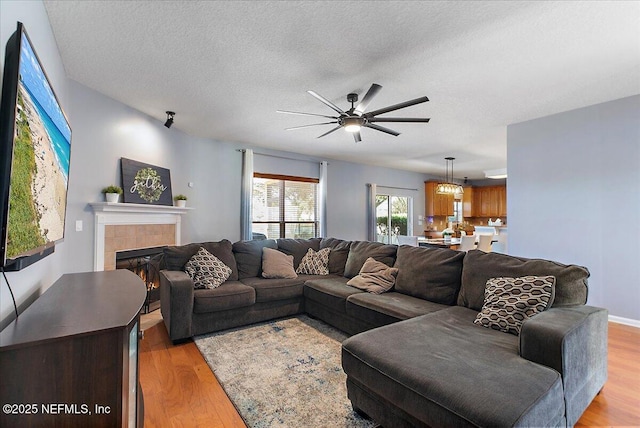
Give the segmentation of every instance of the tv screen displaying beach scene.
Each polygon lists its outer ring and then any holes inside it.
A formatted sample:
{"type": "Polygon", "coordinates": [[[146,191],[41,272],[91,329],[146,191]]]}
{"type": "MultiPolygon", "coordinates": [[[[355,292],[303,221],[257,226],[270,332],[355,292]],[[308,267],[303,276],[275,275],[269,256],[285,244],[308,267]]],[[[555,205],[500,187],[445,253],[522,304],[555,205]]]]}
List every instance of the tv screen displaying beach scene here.
{"type": "Polygon", "coordinates": [[[31,254],[36,250],[50,243],[61,240],[64,236],[66,203],[68,184],[71,142],[71,129],[53,90],[25,32],[20,31],[21,36],[12,162],[11,167],[9,203],[5,259],[11,259],[31,254]]]}

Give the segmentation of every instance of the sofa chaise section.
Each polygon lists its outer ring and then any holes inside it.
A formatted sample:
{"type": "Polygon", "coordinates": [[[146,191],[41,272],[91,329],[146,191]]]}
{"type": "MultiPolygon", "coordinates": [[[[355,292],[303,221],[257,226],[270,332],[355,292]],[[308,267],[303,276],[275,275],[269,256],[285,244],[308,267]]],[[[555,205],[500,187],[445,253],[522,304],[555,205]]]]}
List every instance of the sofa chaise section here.
{"type": "Polygon", "coordinates": [[[559,373],[552,369],[520,357],[518,351],[518,337],[472,324],[477,312],[463,307],[451,307],[439,312],[386,326],[347,339],[343,344],[342,361],[348,376],[347,384],[349,397],[356,408],[365,413],[386,428],[417,426],[483,427],[496,426],[564,426],[564,405],[562,379],[559,373]]]}
{"type": "Polygon", "coordinates": [[[561,264],[545,260],[521,258],[472,250],[464,256],[461,285],[456,306],[355,335],[343,342],[343,366],[347,375],[348,394],[355,408],[367,414],[386,428],[408,426],[572,426],[604,385],[607,375],[607,310],[586,305],[588,269],[578,266],[561,264]],[[554,275],[556,298],[549,308],[524,322],[518,336],[474,324],[474,319],[482,308],[486,281],[492,277],[519,277],[528,275],[554,275]]]}

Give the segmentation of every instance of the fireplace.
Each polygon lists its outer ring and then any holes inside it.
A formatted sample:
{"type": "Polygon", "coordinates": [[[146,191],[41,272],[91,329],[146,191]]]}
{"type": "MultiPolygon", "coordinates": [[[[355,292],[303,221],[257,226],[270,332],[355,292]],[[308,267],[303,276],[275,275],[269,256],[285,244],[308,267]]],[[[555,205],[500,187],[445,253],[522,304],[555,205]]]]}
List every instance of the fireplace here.
{"type": "Polygon", "coordinates": [[[95,202],[90,204],[94,212],[95,226],[94,233],[94,271],[112,270],[116,268],[116,252],[172,245],[181,245],[181,217],[194,208],[188,207],[161,206],[140,204],[95,202]]]}
{"type": "Polygon", "coordinates": [[[115,269],[126,269],[132,271],[144,281],[147,289],[147,295],[143,309],[143,313],[148,313],[157,309],[160,307],[160,279],[159,274],[164,246],[155,247],[121,251],[117,251],[115,255],[115,269]]]}

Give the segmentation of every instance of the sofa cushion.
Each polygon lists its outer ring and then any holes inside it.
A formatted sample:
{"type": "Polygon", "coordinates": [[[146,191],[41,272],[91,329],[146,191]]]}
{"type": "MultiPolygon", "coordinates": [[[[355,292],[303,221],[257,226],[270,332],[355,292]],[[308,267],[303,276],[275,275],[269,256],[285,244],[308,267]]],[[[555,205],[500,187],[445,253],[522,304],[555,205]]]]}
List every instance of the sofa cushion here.
{"type": "Polygon", "coordinates": [[[355,288],[346,285],[347,278],[337,276],[328,278],[307,280],[304,287],[304,295],[306,299],[313,300],[325,306],[329,307],[336,312],[345,313],[346,298],[351,295],[364,292],[355,288]]]}
{"type": "Polygon", "coordinates": [[[346,262],[349,252],[351,241],[346,241],[334,238],[322,238],[319,249],[330,248],[329,261],[329,273],[343,276],[346,262]]]}
{"type": "Polygon", "coordinates": [[[347,282],[347,285],[375,294],[380,294],[388,291],[394,286],[398,269],[389,267],[383,263],[377,261],[370,257],[366,260],[359,273],[347,282]]]}
{"type": "Polygon", "coordinates": [[[178,270],[183,271],[186,264],[193,255],[202,247],[215,256],[232,270],[228,280],[235,281],[238,279],[238,272],[235,258],[232,249],[232,243],[225,239],[218,242],[212,242],[194,243],[178,246],[171,246],[165,247],[163,251],[165,268],[168,270],[178,270]]]}
{"type": "Polygon", "coordinates": [[[242,279],[250,277],[256,277],[261,276],[262,270],[262,249],[265,247],[275,249],[277,249],[277,244],[275,240],[269,239],[263,240],[241,241],[233,243],[233,253],[235,257],[238,271],[238,278],[242,279]]]}
{"type": "Polygon", "coordinates": [[[216,312],[254,305],[256,301],[256,294],[254,288],[237,281],[227,281],[220,286],[214,289],[202,289],[194,290],[194,302],[193,313],[203,313],[216,312]]]}
{"type": "Polygon", "coordinates": [[[278,239],[277,242],[278,249],[284,253],[293,256],[293,263],[294,269],[297,269],[302,259],[307,253],[308,249],[312,249],[317,252],[320,248],[321,238],[301,239],[291,239],[287,238],[285,239],[278,239]]]}
{"type": "Polygon", "coordinates": [[[361,293],[352,295],[347,298],[346,309],[346,313],[353,317],[366,322],[373,326],[380,326],[426,314],[450,307],[450,306],[436,303],[393,291],[378,295],[369,293],[361,293]]]}
{"type": "Polygon", "coordinates": [[[489,279],[486,284],[483,307],[474,320],[475,324],[512,334],[519,335],[523,322],[550,307],[554,296],[555,280],[553,276],[542,277],[538,276],[527,276],[516,278],[502,277],[489,279]]]}
{"type": "Polygon", "coordinates": [[[330,249],[326,248],[316,252],[311,248],[309,248],[306,255],[304,256],[296,270],[296,273],[314,275],[328,275],[329,273],[328,266],[330,249]]]}
{"type": "Polygon", "coordinates": [[[516,257],[498,253],[486,253],[479,250],[472,250],[466,253],[463,264],[461,289],[457,301],[458,306],[463,306],[480,311],[484,301],[484,293],[487,280],[494,277],[518,277],[531,275],[540,276],[552,275],[556,278],[555,295],[552,307],[556,307],[586,304],[588,291],[587,282],[589,275],[587,268],[575,265],[566,265],[547,260],[516,257]]]}
{"type": "Polygon", "coordinates": [[[246,278],[241,280],[242,283],[255,289],[256,297],[256,302],[265,302],[289,299],[294,298],[298,298],[303,296],[303,285],[305,280],[312,277],[298,274],[297,278],[287,279],[269,279],[257,277],[246,278]]]}
{"type": "Polygon", "coordinates": [[[393,266],[395,259],[397,246],[393,245],[389,245],[377,242],[359,241],[351,243],[346,263],[344,276],[348,278],[352,278],[357,275],[367,259],[370,257],[391,267],[393,266]]]}
{"type": "Polygon", "coordinates": [[[477,312],[466,308],[454,306],[426,315],[374,329],[351,337],[343,342],[342,362],[349,383],[361,385],[428,426],[553,426],[564,419],[564,400],[561,375],[552,369],[519,357],[517,337],[477,326],[473,322],[477,312]]]}
{"type": "Polygon", "coordinates": [[[428,248],[405,246],[400,246],[397,251],[397,257],[394,266],[399,269],[395,287],[395,291],[428,300],[437,303],[451,305],[455,304],[457,295],[460,288],[463,262],[466,253],[443,248],[428,248]]]}
{"type": "Polygon", "coordinates": [[[262,258],[262,278],[297,278],[297,275],[293,267],[293,256],[289,255],[277,250],[266,247],[262,249],[263,253],[262,258]]]}
{"type": "Polygon", "coordinates": [[[185,271],[192,280],[194,284],[194,288],[207,288],[212,289],[218,287],[228,279],[232,270],[216,257],[206,250],[202,246],[189,260],[185,266],[185,271]]]}

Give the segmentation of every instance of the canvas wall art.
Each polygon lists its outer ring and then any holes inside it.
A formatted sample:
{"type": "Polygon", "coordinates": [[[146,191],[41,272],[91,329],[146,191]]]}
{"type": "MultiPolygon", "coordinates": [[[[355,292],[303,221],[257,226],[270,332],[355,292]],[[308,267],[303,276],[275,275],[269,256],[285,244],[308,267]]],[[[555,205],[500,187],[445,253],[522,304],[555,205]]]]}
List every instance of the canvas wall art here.
{"type": "Polygon", "coordinates": [[[121,170],[123,189],[123,199],[124,203],[132,203],[162,205],[172,205],[172,196],[170,170],[165,168],[160,167],[125,158],[121,158],[121,170]]]}

